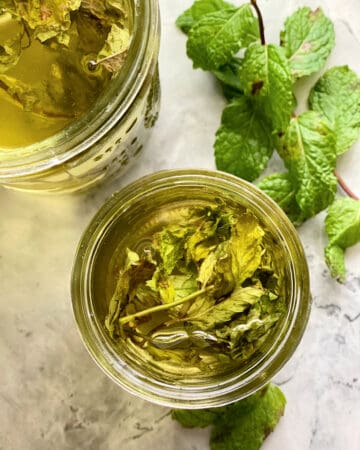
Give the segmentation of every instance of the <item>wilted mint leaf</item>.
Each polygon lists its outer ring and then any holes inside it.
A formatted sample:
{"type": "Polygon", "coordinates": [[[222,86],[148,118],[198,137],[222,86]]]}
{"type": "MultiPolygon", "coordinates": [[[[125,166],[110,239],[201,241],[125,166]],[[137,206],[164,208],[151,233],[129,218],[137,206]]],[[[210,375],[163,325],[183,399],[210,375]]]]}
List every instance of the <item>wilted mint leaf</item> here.
{"type": "Polygon", "coordinates": [[[259,176],[266,166],[273,152],[273,144],[271,135],[272,131],[271,127],[258,109],[256,109],[250,100],[244,96],[233,100],[224,110],[222,116],[221,126],[216,134],[215,149],[216,164],[218,169],[231,173],[247,180],[252,181],[259,176]]]}
{"type": "Polygon", "coordinates": [[[190,29],[187,44],[187,54],[193,61],[194,68],[199,68],[212,71],[216,70],[230,61],[236,53],[258,39],[258,20],[254,17],[250,5],[246,4],[236,9],[227,9],[206,15],[201,19],[190,29]]]}
{"type": "Polygon", "coordinates": [[[281,45],[286,49],[286,54],[290,61],[291,73],[295,79],[310,75],[318,71],[323,67],[335,44],[335,36],[334,27],[332,21],[324,15],[323,11],[319,8],[313,11],[308,7],[304,7],[299,9],[285,21],[285,28],[281,33],[281,45]]]}
{"type": "Polygon", "coordinates": [[[32,36],[39,39],[42,42],[52,38],[56,38],[58,42],[65,45],[69,44],[70,37],[68,32],[71,25],[70,13],[78,9],[81,4],[81,0],[30,0],[26,1],[19,1],[15,2],[17,15],[21,17],[27,24],[32,32],[32,36]]]}
{"type": "Polygon", "coordinates": [[[189,8],[181,15],[177,18],[176,24],[183,32],[187,34],[193,25],[203,17],[204,15],[225,9],[235,9],[235,7],[229,3],[222,0],[195,0],[194,4],[189,8]]]}
{"type": "Polygon", "coordinates": [[[353,143],[358,139],[360,132],[360,78],[347,65],[330,69],[322,76],[313,88],[310,95],[309,102],[310,106],[313,110],[321,112],[329,120],[333,127],[336,139],[336,150],[338,155],[348,150],[353,143]]]}
{"type": "Polygon", "coordinates": [[[325,224],[329,241],[325,251],[325,255],[326,261],[330,269],[332,276],[336,278],[341,282],[345,281],[346,272],[344,258],[344,254],[346,249],[360,242],[360,201],[349,198],[342,198],[335,201],[329,208],[325,224]]]}
{"type": "Polygon", "coordinates": [[[284,160],[285,164],[289,171],[291,178],[296,189],[296,200],[305,217],[303,218],[310,218],[329,206],[332,202],[335,196],[337,185],[337,180],[334,174],[336,160],[335,141],[333,133],[326,120],[318,113],[311,111],[303,114],[292,120],[284,138],[282,145],[278,150],[280,155],[284,160]]]}
{"type": "Polygon", "coordinates": [[[4,74],[0,74],[0,90],[7,94],[19,106],[25,111],[30,111],[46,117],[69,119],[73,117],[74,112],[67,107],[68,95],[66,95],[64,87],[66,83],[61,73],[59,78],[51,77],[51,83],[45,85],[41,82],[31,84],[25,83],[13,77],[4,74]]]}
{"type": "Polygon", "coordinates": [[[295,225],[299,225],[303,222],[302,213],[296,201],[296,190],[288,173],[276,173],[259,180],[258,187],[274,200],[284,211],[295,225]]]}
{"type": "Polygon", "coordinates": [[[257,218],[252,214],[248,212],[241,214],[240,219],[237,223],[233,225],[232,235],[229,241],[230,246],[229,248],[232,258],[232,271],[236,281],[237,287],[254,274],[255,270],[259,267],[263,253],[262,242],[265,233],[257,218]]]}
{"type": "Polygon", "coordinates": [[[110,72],[117,72],[122,66],[127,56],[128,49],[130,44],[130,35],[129,30],[125,28],[122,28],[114,23],[111,27],[104,45],[98,55],[97,62],[101,64],[110,72]]]}
{"type": "Polygon", "coordinates": [[[89,13],[100,21],[103,26],[111,26],[114,22],[123,23],[127,16],[127,8],[125,0],[81,0],[81,9],[89,13]]]}
{"type": "Polygon", "coordinates": [[[231,321],[233,317],[245,311],[245,310],[259,302],[264,293],[263,289],[252,287],[237,287],[228,298],[214,305],[204,312],[196,312],[188,318],[190,322],[200,326],[203,330],[217,328],[221,325],[231,321]]]}
{"type": "Polygon", "coordinates": [[[257,43],[252,45],[247,49],[241,71],[241,80],[245,94],[254,98],[260,108],[271,122],[275,131],[284,131],[288,126],[293,108],[292,80],[287,59],[286,59],[284,50],[280,47],[275,45],[262,45],[257,43]]]}
{"type": "Polygon", "coordinates": [[[187,428],[213,426],[210,443],[211,450],[259,450],[267,436],[274,430],[281,417],[284,413],[286,402],[285,396],[277,386],[270,384],[255,394],[245,399],[225,407],[194,411],[172,410],[172,418],[180,422],[180,424],[187,428]]]}
{"type": "Polygon", "coordinates": [[[21,42],[24,32],[23,26],[21,22],[17,22],[11,15],[9,12],[3,14],[0,8],[0,25],[3,31],[7,33],[6,39],[0,42],[0,73],[4,73],[12,67],[16,65],[20,57],[21,51],[21,42]]]}

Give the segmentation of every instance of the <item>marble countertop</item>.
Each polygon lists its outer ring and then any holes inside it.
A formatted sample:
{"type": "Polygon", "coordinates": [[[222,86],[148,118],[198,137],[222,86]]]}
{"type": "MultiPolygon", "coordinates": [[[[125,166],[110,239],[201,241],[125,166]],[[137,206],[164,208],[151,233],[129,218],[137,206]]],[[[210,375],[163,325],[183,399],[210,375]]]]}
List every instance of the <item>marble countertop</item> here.
{"type": "MultiPolygon", "coordinates": [[[[82,195],[52,197],[28,195],[0,189],[0,450],[156,450],[208,450],[209,430],[184,430],[170,419],[167,409],[144,402],[124,392],[103,375],[90,358],[79,337],[73,317],[69,289],[71,268],[75,249],[83,230],[99,207],[112,192],[143,175],[160,169],[189,167],[214,168],[212,145],[224,102],[211,77],[200,70],[194,71],[185,55],[185,37],[174,27],[174,20],[181,11],[191,4],[191,0],[160,0],[162,16],[162,42],[160,60],[162,91],[162,108],[159,121],[141,159],[125,176],[112,183],[82,195]]],[[[331,280],[322,255],[326,241],[322,214],[300,227],[299,232],[309,261],[313,298],[313,307],[307,331],[295,355],[274,380],[282,386],[288,400],[286,412],[276,430],[265,442],[263,450],[360,450],[360,245],[347,251],[348,278],[343,286],[331,280]]],[[[360,74],[360,0],[262,0],[268,40],[276,43],[283,19],[299,5],[322,6],[335,22],[337,34],[337,46],[327,65],[348,64],[360,74]]],[[[360,142],[339,161],[339,171],[356,192],[360,195],[360,142]]],[[[301,85],[299,89],[307,90],[314,82],[314,77],[301,85]]],[[[269,165],[273,168],[280,164],[275,158],[269,165]]]]}

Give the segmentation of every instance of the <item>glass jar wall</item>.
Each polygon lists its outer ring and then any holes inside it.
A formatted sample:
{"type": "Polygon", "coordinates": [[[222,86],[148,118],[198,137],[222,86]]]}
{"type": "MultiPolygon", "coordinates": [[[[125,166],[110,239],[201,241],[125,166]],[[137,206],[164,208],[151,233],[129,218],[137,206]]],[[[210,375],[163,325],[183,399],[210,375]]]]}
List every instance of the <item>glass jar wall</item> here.
{"type": "Polygon", "coordinates": [[[300,340],[307,322],[310,306],[309,279],[306,260],[296,231],[285,215],[276,204],[254,186],[237,178],[222,173],[196,170],[162,172],[143,178],[117,193],[102,207],[85,232],[80,243],[73,270],[72,287],[73,308],[82,338],[90,353],[102,370],[123,388],[143,398],[159,404],[184,408],[200,408],[224,405],[248,396],[267,383],[292,355],[300,340]],[[257,217],[268,231],[270,239],[280,252],[284,273],[284,297],[286,301],[286,313],[257,352],[246,361],[213,373],[188,370],[183,363],[176,368],[168,366],[161,368],[156,360],[144,358],[142,352],[113,340],[106,329],[105,322],[110,300],[117,286],[110,274],[119,273],[115,268],[121,266],[121,256],[126,248],[136,251],[169,220],[176,220],[178,208],[184,205],[211,205],[219,201],[235,210],[245,208],[257,217]]]}
{"type": "Polygon", "coordinates": [[[139,155],[158,116],[160,96],[160,88],[157,62],[158,58],[160,31],[158,1],[131,0],[133,19],[133,29],[131,45],[125,62],[119,73],[111,82],[88,112],[78,120],[60,132],[40,142],[19,148],[1,148],[0,136],[0,184],[8,188],[36,192],[70,192],[82,190],[110,177],[121,175],[139,155]]]}

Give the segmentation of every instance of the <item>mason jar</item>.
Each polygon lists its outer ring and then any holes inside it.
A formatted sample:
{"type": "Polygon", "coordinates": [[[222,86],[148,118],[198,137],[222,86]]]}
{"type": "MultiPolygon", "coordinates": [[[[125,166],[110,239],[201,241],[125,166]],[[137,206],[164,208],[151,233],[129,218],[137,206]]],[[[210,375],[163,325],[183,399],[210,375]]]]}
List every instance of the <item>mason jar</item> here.
{"type": "Polygon", "coordinates": [[[158,0],[129,0],[133,17],[132,39],[127,58],[119,73],[105,90],[101,96],[85,115],[60,132],[44,140],[25,147],[10,149],[0,147],[0,184],[9,188],[37,192],[71,192],[84,189],[110,177],[120,176],[139,155],[157,118],[159,109],[160,91],[158,68],[158,59],[160,32],[158,0]]]}
{"type": "Polygon", "coordinates": [[[142,178],[112,196],[98,212],[82,236],[75,259],[72,278],[72,298],[74,314],[84,343],[96,363],[110,378],[127,391],[157,404],[186,409],[222,406],[249,396],[269,382],[279,370],[289,359],[298,345],[307,324],[310,308],[309,274],[306,260],[297,232],[281,209],[267,196],[253,185],[233,176],[214,171],[194,170],[176,170],[162,172],[142,178]],[[147,361],[135,350],[130,350],[110,337],[105,325],[110,300],[116,287],[114,276],[123,264],[124,249],[129,248],[137,252],[169,218],[178,205],[212,204],[219,199],[224,204],[230,203],[233,207],[245,208],[257,217],[259,221],[270,234],[272,241],[281,250],[281,259],[284,269],[284,288],[286,303],[286,311],[269,336],[254,355],[234,369],[213,375],[209,373],[198,378],[194,376],[182,376],[181,363],[177,369],[179,374],[174,378],[174,373],[158,370],[151,361],[147,361]]]}

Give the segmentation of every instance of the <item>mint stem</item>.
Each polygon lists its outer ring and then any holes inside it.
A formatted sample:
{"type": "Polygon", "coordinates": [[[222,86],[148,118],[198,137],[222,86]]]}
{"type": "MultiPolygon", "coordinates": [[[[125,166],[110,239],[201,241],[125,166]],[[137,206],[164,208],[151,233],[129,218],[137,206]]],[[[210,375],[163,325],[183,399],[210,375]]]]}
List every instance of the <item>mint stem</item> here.
{"type": "Polygon", "coordinates": [[[266,43],[265,36],[265,32],[263,19],[261,11],[258,5],[256,0],[251,0],[251,3],[252,5],[255,9],[258,17],[259,23],[259,28],[261,40],[262,45],[265,45],[266,43]]]}
{"type": "Polygon", "coordinates": [[[189,301],[194,299],[201,295],[206,293],[213,289],[213,286],[209,286],[209,287],[199,290],[186,297],[180,299],[171,303],[164,304],[143,310],[133,314],[125,316],[119,319],[120,326],[127,323],[136,318],[138,318],[157,312],[166,310],[182,304],[189,301]]]}
{"type": "Polygon", "coordinates": [[[337,171],[335,171],[335,175],[337,178],[339,184],[343,190],[349,197],[354,199],[355,200],[360,200],[358,196],[351,190],[337,171]]]}

